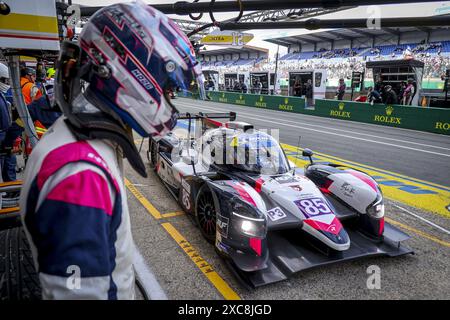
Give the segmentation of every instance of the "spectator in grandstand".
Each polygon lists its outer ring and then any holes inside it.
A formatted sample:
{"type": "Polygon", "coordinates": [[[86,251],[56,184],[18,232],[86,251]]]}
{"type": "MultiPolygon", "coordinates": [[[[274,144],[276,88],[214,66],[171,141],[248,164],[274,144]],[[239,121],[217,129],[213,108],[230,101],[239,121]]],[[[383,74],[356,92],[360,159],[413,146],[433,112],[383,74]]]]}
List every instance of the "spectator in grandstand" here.
{"type": "Polygon", "coordinates": [[[346,85],[343,78],[342,78],[340,79],[339,80],[339,84],[337,88],[336,94],[337,96],[337,100],[343,100],[344,94],[345,94],[346,86],[346,85]]]}
{"type": "Polygon", "coordinates": [[[372,104],[373,105],[375,103],[382,103],[382,99],[381,94],[376,90],[372,88],[374,87],[369,87],[368,90],[367,98],[367,102],[372,104]]]}
{"type": "Polygon", "coordinates": [[[296,77],[293,88],[293,95],[296,96],[301,97],[303,94],[303,87],[301,81],[299,77],[296,77]]]}
{"type": "Polygon", "coordinates": [[[241,80],[240,83],[241,93],[247,93],[247,87],[245,83],[243,83],[245,82],[241,80]]]}
{"type": "Polygon", "coordinates": [[[396,93],[393,89],[391,85],[386,85],[384,89],[385,89],[385,98],[384,103],[387,104],[397,104],[398,102],[398,97],[396,93]]]}
{"type": "Polygon", "coordinates": [[[20,80],[22,91],[25,102],[26,105],[30,104],[33,100],[38,99],[43,96],[39,89],[36,85],[36,72],[33,68],[27,67],[23,67],[20,71],[21,75],[21,79],[20,80]]]}

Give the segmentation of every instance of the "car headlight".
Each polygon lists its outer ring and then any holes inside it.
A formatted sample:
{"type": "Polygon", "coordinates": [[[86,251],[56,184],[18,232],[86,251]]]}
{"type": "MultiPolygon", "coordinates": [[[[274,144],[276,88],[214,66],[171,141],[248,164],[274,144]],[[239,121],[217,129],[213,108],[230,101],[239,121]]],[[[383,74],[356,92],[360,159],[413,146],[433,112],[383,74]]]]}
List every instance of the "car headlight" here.
{"type": "Polygon", "coordinates": [[[266,220],[263,218],[254,218],[242,215],[236,212],[232,212],[233,216],[232,220],[235,228],[239,231],[251,237],[264,238],[266,235],[266,220]]]}
{"type": "Polygon", "coordinates": [[[381,195],[378,195],[378,196],[374,203],[369,206],[366,211],[371,217],[378,219],[384,217],[384,206],[383,199],[381,195]]]}

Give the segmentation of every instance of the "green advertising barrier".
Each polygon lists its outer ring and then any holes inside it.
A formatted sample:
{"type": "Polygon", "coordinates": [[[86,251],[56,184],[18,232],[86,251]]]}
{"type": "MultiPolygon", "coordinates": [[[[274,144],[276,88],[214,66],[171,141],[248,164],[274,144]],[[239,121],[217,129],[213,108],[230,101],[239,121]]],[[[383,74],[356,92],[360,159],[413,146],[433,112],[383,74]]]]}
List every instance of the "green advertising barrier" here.
{"type": "Polygon", "coordinates": [[[326,100],[317,100],[315,102],[315,110],[314,115],[326,117],[388,126],[418,130],[443,134],[450,134],[450,109],[406,106],[377,104],[373,106],[367,103],[361,103],[348,101],[326,100]]]}
{"type": "Polygon", "coordinates": [[[210,97],[211,101],[234,104],[247,106],[259,108],[299,113],[310,113],[312,110],[305,110],[305,99],[296,97],[275,96],[267,95],[249,94],[226,92],[208,92],[208,96],[210,97]]]}
{"type": "Polygon", "coordinates": [[[450,109],[445,109],[435,108],[377,104],[373,106],[367,103],[363,103],[348,101],[343,101],[320,99],[315,99],[315,109],[305,109],[305,99],[297,97],[276,96],[225,92],[207,92],[211,101],[254,107],[258,108],[305,114],[373,124],[382,125],[450,135],[450,109]]]}

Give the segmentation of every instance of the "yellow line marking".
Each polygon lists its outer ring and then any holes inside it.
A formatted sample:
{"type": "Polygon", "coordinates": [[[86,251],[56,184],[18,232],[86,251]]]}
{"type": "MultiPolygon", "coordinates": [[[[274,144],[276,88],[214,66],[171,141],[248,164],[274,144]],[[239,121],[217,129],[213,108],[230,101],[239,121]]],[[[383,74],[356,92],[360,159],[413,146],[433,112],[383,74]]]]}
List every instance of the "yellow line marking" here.
{"type": "MultiPolygon", "coordinates": [[[[214,271],[212,266],[198,254],[198,253],[190,244],[175,228],[171,223],[161,223],[162,227],[166,230],[202,272],[207,278],[222,295],[227,300],[240,300],[239,295],[222,279],[218,273],[214,271]]],[[[137,189],[127,178],[124,178],[125,184],[130,191],[155,219],[159,219],[172,216],[184,214],[184,212],[170,212],[165,214],[161,214],[137,189]]]]}
{"type": "Polygon", "coordinates": [[[184,215],[185,214],[184,211],[176,211],[174,212],[170,212],[162,214],[161,214],[163,218],[168,218],[178,216],[184,215]]]}
{"type": "Polygon", "coordinates": [[[186,239],[174,228],[172,224],[168,223],[162,223],[161,225],[178,244],[189,257],[208,279],[222,295],[226,300],[239,300],[241,299],[237,293],[222,279],[218,273],[214,271],[212,266],[204,260],[186,239]]]}
{"type": "Polygon", "coordinates": [[[450,247],[450,243],[435,237],[429,234],[414,228],[406,225],[395,220],[385,217],[385,221],[386,221],[394,225],[396,225],[407,230],[415,233],[422,237],[447,247],[450,247]]]}
{"type": "Polygon", "coordinates": [[[155,219],[161,219],[162,217],[159,211],[147,200],[127,178],[124,178],[125,184],[126,186],[130,191],[137,199],[147,210],[155,219]]]}

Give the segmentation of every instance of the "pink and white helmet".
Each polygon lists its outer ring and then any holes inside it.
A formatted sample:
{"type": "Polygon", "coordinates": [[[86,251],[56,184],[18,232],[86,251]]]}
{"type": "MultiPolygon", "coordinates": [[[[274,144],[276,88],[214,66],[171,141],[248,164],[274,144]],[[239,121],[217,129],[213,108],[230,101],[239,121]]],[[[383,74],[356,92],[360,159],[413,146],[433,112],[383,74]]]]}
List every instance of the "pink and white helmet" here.
{"type": "Polygon", "coordinates": [[[103,110],[113,113],[142,136],[163,134],[175,127],[177,110],[170,100],[167,92],[178,91],[198,94],[204,99],[203,84],[203,77],[200,64],[196,59],[194,50],[190,42],[177,25],[161,12],[141,2],[133,2],[113,5],[103,8],[94,14],[84,27],[79,39],[82,64],[91,63],[92,67],[88,79],[90,92],[95,95],[103,110]]]}

